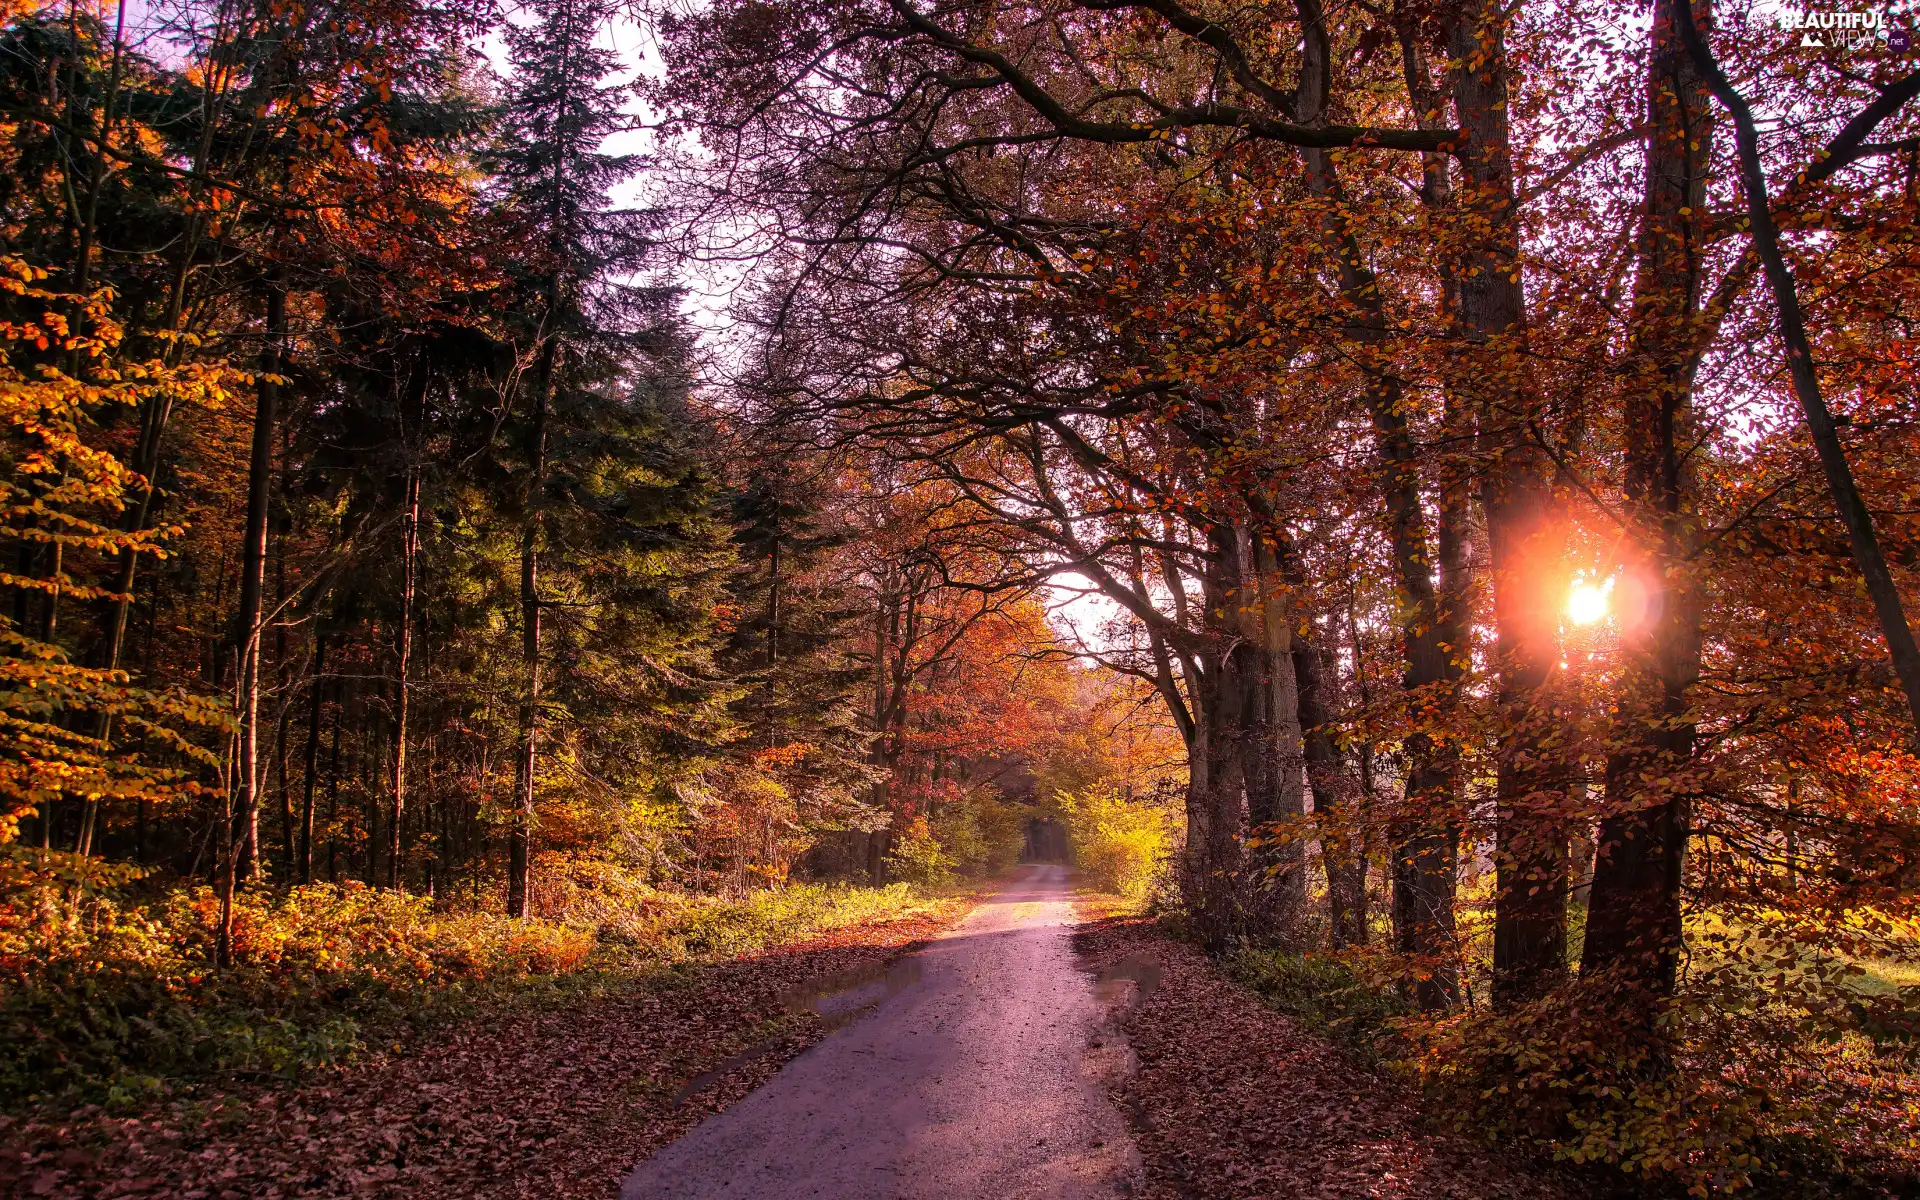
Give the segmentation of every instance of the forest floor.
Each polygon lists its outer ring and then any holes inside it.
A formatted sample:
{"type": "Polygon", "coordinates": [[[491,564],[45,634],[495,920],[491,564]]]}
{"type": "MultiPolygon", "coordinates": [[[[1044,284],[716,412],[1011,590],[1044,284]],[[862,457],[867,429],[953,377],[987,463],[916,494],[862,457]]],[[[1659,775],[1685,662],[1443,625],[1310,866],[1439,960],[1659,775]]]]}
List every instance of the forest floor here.
{"type": "Polygon", "coordinates": [[[131,1117],[86,1107],[63,1119],[0,1118],[0,1193],[22,1196],[226,1200],[289,1197],[613,1197],[705,1196],[970,1197],[1409,1197],[1560,1200],[1580,1190],[1432,1130],[1406,1097],[1224,976],[1204,955],[1145,921],[1077,912],[1061,868],[1027,867],[984,904],[961,899],[904,920],[871,920],[739,959],[666,971],[589,1003],[448,1025],[414,1050],[316,1074],[301,1084],[238,1084],[131,1117]]]}
{"type": "Polygon", "coordinates": [[[1394,1084],[1354,1064],[1342,1051],[1263,1004],[1253,993],[1226,978],[1204,954],[1141,919],[1110,918],[1085,924],[1074,940],[1086,966],[1102,979],[1132,982],[1114,1001],[1112,1031],[1125,1042],[1128,1064],[1110,1075],[1110,1091],[1129,1117],[1144,1169],[1146,1198],[1286,1197],[1301,1200],[1412,1197],[1431,1200],[1566,1200],[1584,1192],[1568,1181],[1435,1130],[1394,1084]]]}
{"type": "Polygon", "coordinates": [[[829,1022],[797,1002],[816,981],[886,973],[888,964],[972,908],[957,901],[904,919],[866,921],[733,961],[680,967],[639,980],[632,988],[589,1003],[453,1024],[412,1051],[320,1073],[297,1085],[267,1082],[200,1091],[158,1109],[126,1117],[87,1107],[57,1118],[0,1117],[0,1195],[80,1200],[150,1197],[186,1200],[274,1200],[281,1197],[607,1198],[636,1162],[750,1092],[829,1031],[829,1022]]]}

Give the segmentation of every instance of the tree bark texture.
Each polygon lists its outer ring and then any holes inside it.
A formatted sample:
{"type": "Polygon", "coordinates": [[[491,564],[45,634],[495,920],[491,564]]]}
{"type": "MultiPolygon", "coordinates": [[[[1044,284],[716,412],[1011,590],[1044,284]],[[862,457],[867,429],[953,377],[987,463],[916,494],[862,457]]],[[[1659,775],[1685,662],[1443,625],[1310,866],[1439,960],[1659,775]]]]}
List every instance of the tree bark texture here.
{"type": "Polygon", "coordinates": [[[303,793],[300,812],[296,867],[298,882],[304,885],[313,882],[313,842],[315,819],[315,793],[321,728],[323,687],[325,678],[327,634],[324,629],[316,630],[314,651],[309,680],[309,704],[307,734],[304,756],[303,793]]]}
{"type": "Polygon", "coordinates": [[[1550,992],[1565,977],[1567,868],[1566,771],[1561,760],[1561,724],[1548,695],[1558,655],[1558,615],[1564,554],[1548,456],[1532,437],[1539,410],[1528,378],[1525,309],[1515,216],[1504,34],[1507,9],[1491,0],[1464,0],[1447,19],[1449,53],[1462,66],[1454,75],[1455,114],[1466,139],[1459,156],[1472,243],[1461,256],[1457,325],[1471,346],[1460,383],[1478,402],[1484,463],[1480,491],[1491,550],[1499,701],[1505,726],[1498,751],[1494,994],[1497,1007],[1523,1003],[1550,992]]]}
{"type": "Polygon", "coordinates": [[[1260,942],[1301,948],[1306,912],[1306,858],[1301,823],[1306,811],[1303,766],[1301,697],[1295,671],[1291,606],[1275,543],[1286,539],[1284,530],[1251,528],[1243,558],[1251,566],[1251,587],[1239,606],[1243,615],[1243,638],[1253,650],[1248,657],[1255,669],[1246,708],[1255,717],[1245,739],[1248,823],[1254,844],[1250,934],[1260,942]]]}
{"type": "Polygon", "coordinates": [[[520,604],[521,608],[523,694],[519,715],[514,814],[509,833],[508,914],[518,918],[527,914],[535,804],[541,681],[541,616],[538,588],[539,557],[550,397],[557,352],[556,342],[551,336],[541,350],[530,434],[527,506],[521,540],[520,604]]]}
{"type": "Polygon", "coordinates": [[[1696,330],[1706,238],[1706,182],[1712,155],[1710,98],[1705,81],[1681,41],[1668,4],[1656,8],[1649,59],[1645,196],[1624,404],[1626,567],[1617,590],[1624,668],[1616,706],[1615,747],[1606,766],[1604,814],[1599,822],[1582,971],[1589,977],[1609,972],[1626,986],[1622,1001],[1637,1008],[1673,989],[1681,943],[1681,883],[1691,810],[1688,779],[1695,735],[1686,693],[1701,671],[1700,603],[1687,564],[1697,539],[1696,488],[1690,464],[1696,436],[1690,392],[1701,340],[1696,330]]]}

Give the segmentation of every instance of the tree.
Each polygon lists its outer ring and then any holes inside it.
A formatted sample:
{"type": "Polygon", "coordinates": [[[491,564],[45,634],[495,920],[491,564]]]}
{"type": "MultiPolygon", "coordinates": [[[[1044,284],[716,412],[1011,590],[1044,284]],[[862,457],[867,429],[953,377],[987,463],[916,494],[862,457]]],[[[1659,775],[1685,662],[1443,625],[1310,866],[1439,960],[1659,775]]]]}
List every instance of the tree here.
{"type": "Polygon", "coordinates": [[[513,393],[525,393],[527,413],[520,431],[524,484],[520,562],[520,618],[523,682],[515,792],[517,805],[510,836],[509,909],[514,916],[526,912],[541,716],[542,658],[539,562],[549,488],[549,421],[556,388],[569,384],[569,374],[609,344],[651,332],[635,322],[650,319],[658,299],[613,281],[645,251],[640,214],[610,209],[607,190],[631,170],[626,160],[601,153],[601,145],[617,125],[626,90],[606,82],[617,66],[611,53],[594,45],[611,11],[586,0],[563,0],[537,10],[533,24],[510,31],[510,56],[516,80],[508,98],[497,175],[525,225],[533,251],[527,283],[538,323],[523,331],[533,377],[526,383],[517,364],[513,393]]]}
{"type": "Polygon", "coordinates": [[[13,841],[24,818],[38,815],[43,846],[50,844],[55,803],[85,799],[91,812],[102,799],[146,805],[195,796],[202,790],[193,773],[217,760],[191,738],[195,730],[222,730],[228,723],[219,703],[180,690],[133,687],[124,672],[74,663],[55,638],[58,603],[98,601],[109,594],[70,575],[67,553],[163,555],[169,530],[126,532],[114,524],[139,482],[110,452],[89,440],[91,412],[111,407],[137,407],[159,388],[218,403],[228,374],[220,370],[174,370],[122,354],[122,335],[105,289],[83,297],[43,287],[50,273],[9,255],[1,260],[0,448],[7,519],[0,529],[19,547],[45,551],[28,559],[45,567],[6,573],[4,583],[17,597],[14,616],[4,618],[5,655],[0,664],[0,841],[13,841]],[[126,732],[118,744],[81,731],[111,718],[126,732]],[[36,596],[41,601],[38,621],[20,619],[36,596]]]}

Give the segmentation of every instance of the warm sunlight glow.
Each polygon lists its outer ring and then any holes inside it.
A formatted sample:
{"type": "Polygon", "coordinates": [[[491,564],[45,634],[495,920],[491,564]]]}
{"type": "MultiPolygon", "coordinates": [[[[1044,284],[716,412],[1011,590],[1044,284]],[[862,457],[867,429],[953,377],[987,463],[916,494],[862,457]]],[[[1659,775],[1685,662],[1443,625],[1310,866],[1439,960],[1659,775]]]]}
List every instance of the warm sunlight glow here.
{"type": "Polygon", "coordinates": [[[1597,585],[1587,581],[1576,582],[1570,592],[1567,611],[1570,621],[1576,625],[1589,625],[1602,620],[1608,615],[1614,582],[1611,578],[1597,585]]]}

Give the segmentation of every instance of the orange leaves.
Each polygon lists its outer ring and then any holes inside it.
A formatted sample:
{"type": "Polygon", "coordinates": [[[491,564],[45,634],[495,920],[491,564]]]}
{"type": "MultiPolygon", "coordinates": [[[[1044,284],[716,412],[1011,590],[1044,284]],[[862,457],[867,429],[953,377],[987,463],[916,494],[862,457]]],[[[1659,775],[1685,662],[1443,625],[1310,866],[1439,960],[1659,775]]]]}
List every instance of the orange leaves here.
{"type": "MultiPolygon", "coordinates": [[[[186,401],[223,395],[222,372],[204,365],[177,372],[160,363],[116,364],[110,356],[120,343],[120,329],[107,315],[111,289],[76,298],[37,287],[48,273],[12,256],[0,258],[0,286],[22,298],[46,302],[50,309],[38,324],[0,326],[0,437],[12,451],[11,473],[0,484],[0,534],[35,550],[82,551],[101,556],[161,553],[169,530],[125,531],[117,521],[130,489],[142,483],[117,456],[88,439],[103,408],[137,406],[163,395],[186,401]],[[90,352],[80,373],[72,376],[55,361],[34,360],[56,338],[61,349],[90,352]]],[[[181,732],[184,728],[224,726],[224,706],[194,697],[130,688],[123,674],[70,664],[56,647],[39,642],[10,624],[0,634],[9,651],[0,665],[0,794],[0,843],[12,839],[25,809],[62,796],[163,801],[198,790],[184,775],[88,734],[99,724],[117,722],[123,733],[162,752],[211,763],[213,757],[181,732]]],[[[19,591],[80,602],[112,598],[111,588],[78,582],[56,566],[50,571],[6,574],[3,583],[19,591]]]]}
{"type": "MultiPolygon", "coordinates": [[[[261,1079],[228,1079],[201,1104],[177,1105],[160,1094],[130,1118],[92,1108],[56,1123],[0,1122],[0,1190],[33,1188],[47,1197],[184,1195],[199,1190],[265,1195],[289,1189],[437,1199],[511,1193],[582,1199],[611,1193],[632,1164],[755,1086],[827,1031],[817,1018],[795,1015],[783,1000],[810,980],[883,967],[902,947],[941,928],[941,915],[876,912],[867,921],[842,912],[792,924],[775,936],[708,953],[667,977],[545,977],[525,984],[523,1004],[505,1003],[486,987],[490,941],[504,921],[450,940],[437,967],[450,971],[463,943],[469,964],[437,1007],[394,1006],[382,1019],[319,1025],[296,1047],[273,1043],[273,1021],[242,1048],[245,1030],[222,1024],[199,1042],[202,1053],[251,1053],[261,1079]],[[272,1081],[275,1068],[292,1075],[300,1060],[270,1062],[265,1052],[278,1047],[315,1062],[354,1056],[354,1068],[272,1081]],[[475,1009],[509,1017],[514,1036],[502,1037],[475,1009]]],[[[298,917],[311,923],[314,959],[343,960],[327,984],[299,1000],[323,1004],[340,981],[354,979],[353,1000],[374,1009],[449,981],[407,977],[420,960],[400,957],[390,973],[356,976],[352,963],[367,956],[356,942],[387,913],[378,893],[350,886],[302,893],[310,907],[276,917],[246,901],[250,928],[298,917]]],[[[171,977],[183,986],[162,1002],[180,1025],[181,1006],[230,998],[189,969],[171,977]]],[[[526,962],[547,955],[528,934],[526,962]]],[[[633,947],[636,959],[661,946],[633,947]]],[[[548,964],[566,973],[564,957],[548,964]]]]}

